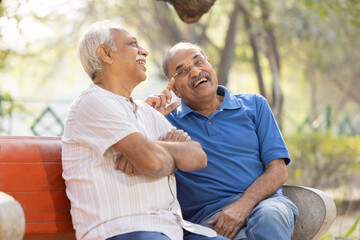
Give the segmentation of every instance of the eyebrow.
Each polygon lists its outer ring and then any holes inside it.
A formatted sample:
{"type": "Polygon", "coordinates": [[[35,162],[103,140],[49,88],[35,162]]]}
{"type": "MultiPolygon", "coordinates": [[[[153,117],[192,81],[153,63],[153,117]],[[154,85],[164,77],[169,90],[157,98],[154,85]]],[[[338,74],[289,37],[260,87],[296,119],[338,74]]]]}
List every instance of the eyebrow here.
{"type": "MultiPolygon", "coordinates": [[[[175,71],[177,71],[183,67],[184,65],[185,64],[182,64],[178,65],[175,69],[175,71]]],[[[202,56],[200,54],[196,54],[193,56],[193,60],[194,60],[200,56],[202,56]]]]}

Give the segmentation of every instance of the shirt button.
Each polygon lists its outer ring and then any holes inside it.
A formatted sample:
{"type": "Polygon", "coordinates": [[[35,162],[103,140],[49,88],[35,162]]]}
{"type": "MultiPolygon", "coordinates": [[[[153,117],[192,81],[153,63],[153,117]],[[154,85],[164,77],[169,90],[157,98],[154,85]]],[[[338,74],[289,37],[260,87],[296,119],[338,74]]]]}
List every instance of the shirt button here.
{"type": "Polygon", "coordinates": [[[129,99],[126,99],[127,102],[129,102],[129,99]]]}
{"type": "Polygon", "coordinates": [[[208,121],[208,125],[211,125],[212,124],[211,121],[208,121]]]}

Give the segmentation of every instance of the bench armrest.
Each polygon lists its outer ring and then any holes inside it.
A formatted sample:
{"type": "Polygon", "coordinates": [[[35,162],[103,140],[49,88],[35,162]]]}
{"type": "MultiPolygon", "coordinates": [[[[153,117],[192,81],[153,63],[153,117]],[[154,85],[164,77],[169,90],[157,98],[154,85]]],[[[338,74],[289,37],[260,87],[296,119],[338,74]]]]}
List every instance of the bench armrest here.
{"type": "Polygon", "coordinates": [[[4,192],[0,192],[0,239],[6,239],[19,240],[23,239],[24,234],[25,230],[25,218],[23,210],[20,204],[12,197],[4,192]]]}
{"type": "Polygon", "coordinates": [[[330,227],[334,221],[336,216],[336,206],[332,198],[327,194],[317,189],[312,188],[308,187],[296,186],[289,186],[285,185],[283,188],[284,195],[291,199],[298,208],[299,212],[299,216],[297,220],[292,238],[292,240],[297,240],[312,239],[317,240],[321,238],[327,231],[330,227]]]}

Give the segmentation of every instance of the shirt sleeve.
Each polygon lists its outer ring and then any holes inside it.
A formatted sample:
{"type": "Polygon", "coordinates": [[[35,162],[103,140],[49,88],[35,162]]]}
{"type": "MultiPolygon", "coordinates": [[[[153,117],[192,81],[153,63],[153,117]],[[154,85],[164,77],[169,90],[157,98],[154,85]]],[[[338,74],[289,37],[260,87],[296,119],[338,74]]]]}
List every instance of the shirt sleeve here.
{"type": "Polygon", "coordinates": [[[73,131],[75,135],[74,137],[78,143],[88,146],[102,157],[107,149],[128,135],[135,132],[139,132],[138,128],[135,125],[136,120],[134,115],[130,108],[126,105],[125,100],[110,95],[105,93],[93,92],[85,96],[79,104],[75,114],[73,131]]]}
{"type": "Polygon", "coordinates": [[[285,159],[285,163],[289,164],[290,160],[290,156],[284,140],[281,133],[274,116],[268,103],[265,98],[259,95],[255,95],[256,106],[257,116],[255,124],[256,124],[257,134],[259,140],[260,150],[260,157],[263,162],[265,166],[274,160],[281,158],[285,159]]]}

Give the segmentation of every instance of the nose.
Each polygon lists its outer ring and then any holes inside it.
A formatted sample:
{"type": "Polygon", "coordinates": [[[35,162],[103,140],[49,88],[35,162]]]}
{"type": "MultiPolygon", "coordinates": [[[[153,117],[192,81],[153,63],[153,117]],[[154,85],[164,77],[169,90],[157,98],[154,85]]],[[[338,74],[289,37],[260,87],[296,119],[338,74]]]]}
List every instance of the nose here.
{"type": "Polygon", "coordinates": [[[148,51],[139,45],[138,48],[138,50],[140,54],[146,56],[144,57],[148,56],[148,51]]]}
{"type": "Polygon", "coordinates": [[[190,67],[189,73],[190,77],[197,76],[200,74],[201,70],[201,69],[193,64],[193,65],[188,66],[190,67]]]}

